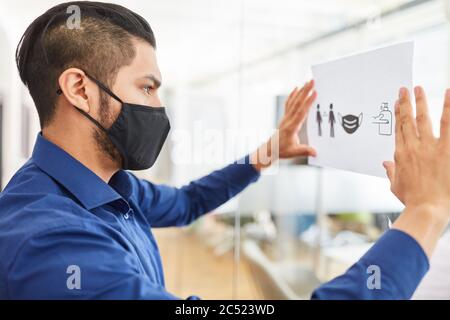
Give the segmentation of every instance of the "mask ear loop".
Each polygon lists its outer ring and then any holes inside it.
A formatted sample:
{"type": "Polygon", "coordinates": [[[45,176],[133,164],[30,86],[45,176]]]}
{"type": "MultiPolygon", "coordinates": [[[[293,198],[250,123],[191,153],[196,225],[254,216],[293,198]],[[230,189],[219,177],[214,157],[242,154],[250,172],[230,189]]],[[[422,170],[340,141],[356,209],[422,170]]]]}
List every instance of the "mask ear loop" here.
{"type": "Polygon", "coordinates": [[[117,101],[123,104],[123,101],[116,95],[107,87],[102,83],[93,77],[89,74],[85,72],[86,76],[95,83],[104,91],[113,98],[117,101]]]}
{"type": "MultiPolygon", "coordinates": [[[[117,101],[123,104],[123,101],[116,95],[107,87],[102,83],[93,77],[89,74],[85,72],[85,75],[92,81],[97,84],[100,88],[117,101]]],[[[61,89],[59,87],[57,91],[56,90],[57,95],[61,95],[63,93],[61,89]]]]}
{"type": "MultiPolygon", "coordinates": [[[[107,87],[102,83],[92,76],[86,72],[85,71],[85,75],[91,80],[95,83],[104,91],[113,98],[120,103],[123,104],[122,100],[116,95],[107,87]]],[[[105,132],[107,133],[107,131],[100,123],[87,113],[81,109],[77,108],[78,111],[90,119],[94,124],[105,132]]]]}
{"type": "Polygon", "coordinates": [[[108,130],[104,128],[101,124],[88,113],[83,110],[79,109],[80,108],[75,107],[78,112],[79,112],[86,117],[92,122],[100,129],[106,133],[108,133],[108,130]]]}
{"type": "MultiPolygon", "coordinates": [[[[108,88],[102,83],[87,73],[85,71],[85,75],[91,80],[95,83],[104,91],[113,98],[122,104],[123,104],[122,100],[116,95],[108,88]]],[[[101,124],[88,113],[76,107],[75,107],[77,111],[84,115],[86,117],[90,120],[100,129],[106,133],[108,132],[101,124]]],[[[61,89],[60,88],[56,91],[57,95],[61,95],[63,93],[61,89]]]]}
{"type": "MultiPolygon", "coordinates": [[[[96,79],[85,72],[85,75],[94,82],[103,90],[113,98],[122,104],[123,104],[122,100],[117,96],[108,88],[102,83],[96,79]]],[[[78,112],[79,112],[91,121],[91,122],[108,135],[108,130],[104,128],[101,124],[88,113],[74,106],[78,112]]],[[[120,146],[116,144],[117,149],[118,148],[121,155],[124,166],[127,166],[127,160],[125,156],[124,157],[124,152],[120,146]]],[[[56,92],[58,96],[62,94],[63,93],[61,89],[59,88],[56,92]]]]}

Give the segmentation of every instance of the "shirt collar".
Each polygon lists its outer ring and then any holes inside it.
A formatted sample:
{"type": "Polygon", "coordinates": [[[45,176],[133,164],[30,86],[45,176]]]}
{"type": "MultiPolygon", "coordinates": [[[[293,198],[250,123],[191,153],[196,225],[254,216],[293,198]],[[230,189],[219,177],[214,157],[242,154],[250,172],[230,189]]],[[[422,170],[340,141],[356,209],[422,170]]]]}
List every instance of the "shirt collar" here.
{"type": "MultiPolygon", "coordinates": [[[[62,185],[79,200],[82,205],[88,210],[98,207],[102,205],[122,198],[120,194],[93,172],[65,151],[45,138],[39,133],[37,137],[36,143],[33,151],[32,158],[37,166],[46,173],[62,185]]],[[[123,180],[125,185],[130,184],[125,173],[120,171],[114,177],[115,184],[117,184],[117,179],[123,180]]]]}

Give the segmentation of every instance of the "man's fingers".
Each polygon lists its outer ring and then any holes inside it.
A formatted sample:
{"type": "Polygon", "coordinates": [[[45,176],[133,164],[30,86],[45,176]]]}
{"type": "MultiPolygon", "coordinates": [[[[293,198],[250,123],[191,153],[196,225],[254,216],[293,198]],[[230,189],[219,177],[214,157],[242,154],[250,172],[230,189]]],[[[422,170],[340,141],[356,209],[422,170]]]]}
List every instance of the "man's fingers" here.
{"type": "Polygon", "coordinates": [[[429,116],[428,107],[426,96],[424,91],[421,87],[417,86],[414,90],[415,95],[416,107],[416,120],[418,132],[421,139],[425,139],[433,137],[431,120],[429,116]]]}
{"type": "Polygon", "coordinates": [[[295,105],[298,97],[302,92],[304,92],[307,87],[309,83],[310,82],[306,82],[303,86],[302,88],[297,88],[299,89],[295,91],[290,98],[289,100],[288,98],[286,114],[289,114],[293,112],[293,109],[295,109],[295,105]]]}
{"type": "Polygon", "coordinates": [[[398,151],[402,149],[404,144],[403,139],[403,137],[401,129],[401,125],[400,108],[399,100],[397,100],[394,107],[395,111],[395,147],[396,151],[398,151]]]}
{"type": "Polygon", "coordinates": [[[445,95],[443,112],[442,113],[440,127],[440,136],[442,140],[449,141],[450,139],[450,89],[447,89],[445,95]]]}
{"type": "Polygon", "coordinates": [[[314,86],[314,82],[315,81],[311,80],[306,85],[301,92],[298,92],[293,98],[292,106],[289,112],[289,116],[292,116],[292,114],[295,114],[298,109],[298,108],[302,106],[304,101],[310,94],[310,93],[314,86]]]}
{"type": "Polygon", "coordinates": [[[413,114],[413,108],[411,104],[409,92],[406,88],[401,88],[399,92],[400,117],[401,121],[401,129],[403,137],[404,142],[408,144],[413,144],[418,140],[416,128],[415,121],[413,114]]]}
{"type": "Polygon", "coordinates": [[[293,152],[292,156],[311,156],[316,157],[317,155],[317,153],[315,149],[307,145],[299,145],[293,150],[292,154],[293,152]]]}
{"type": "Polygon", "coordinates": [[[386,172],[387,176],[390,181],[391,185],[393,184],[395,175],[395,164],[391,161],[387,161],[383,162],[383,165],[386,170],[386,172]]]}
{"type": "Polygon", "coordinates": [[[306,82],[301,88],[299,87],[294,88],[292,92],[289,95],[286,101],[286,106],[285,113],[287,113],[290,109],[293,103],[293,99],[296,94],[300,91],[303,90],[306,85],[306,82]]]}
{"type": "Polygon", "coordinates": [[[303,121],[306,117],[314,101],[316,100],[317,96],[317,92],[314,90],[306,99],[306,100],[301,107],[298,107],[294,115],[293,116],[293,120],[295,124],[299,124],[303,122],[303,121]]]}
{"type": "Polygon", "coordinates": [[[297,85],[297,87],[295,87],[289,95],[287,99],[287,101],[290,101],[291,99],[294,95],[295,94],[301,89],[301,87],[300,89],[297,85]]]}

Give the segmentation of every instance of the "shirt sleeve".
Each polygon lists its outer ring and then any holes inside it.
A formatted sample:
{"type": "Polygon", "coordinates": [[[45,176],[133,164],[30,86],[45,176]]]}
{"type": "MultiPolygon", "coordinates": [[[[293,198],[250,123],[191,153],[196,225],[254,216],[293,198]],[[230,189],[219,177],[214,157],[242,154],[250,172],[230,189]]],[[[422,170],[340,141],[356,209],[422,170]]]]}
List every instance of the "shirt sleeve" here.
{"type": "Polygon", "coordinates": [[[377,241],[367,253],[344,274],[324,284],[313,292],[312,299],[334,299],[338,300],[347,299],[381,299],[385,300],[402,299],[410,299],[417,287],[429,268],[429,261],[424,251],[417,241],[407,234],[399,230],[394,229],[390,229],[377,241]]]}
{"type": "Polygon", "coordinates": [[[147,220],[152,227],[186,226],[202,215],[209,212],[223,204],[236,195],[249,185],[259,179],[260,174],[249,161],[249,156],[240,160],[197,180],[193,181],[187,185],[180,188],[171,187],[166,185],[157,185],[145,180],[136,180],[138,192],[138,203],[147,220]]]}
{"type": "Polygon", "coordinates": [[[32,237],[23,244],[7,273],[7,281],[8,295],[10,299],[30,299],[34,300],[49,299],[118,299],[122,300],[137,299],[179,299],[173,295],[169,293],[161,286],[153,282],[146,276],[139,272],[139,264],[135,257],[126,249],[126,243],[120,244],[118,240],[107,234],[102,233],[97,230],[76,226],[48,230],[32,237]]]}

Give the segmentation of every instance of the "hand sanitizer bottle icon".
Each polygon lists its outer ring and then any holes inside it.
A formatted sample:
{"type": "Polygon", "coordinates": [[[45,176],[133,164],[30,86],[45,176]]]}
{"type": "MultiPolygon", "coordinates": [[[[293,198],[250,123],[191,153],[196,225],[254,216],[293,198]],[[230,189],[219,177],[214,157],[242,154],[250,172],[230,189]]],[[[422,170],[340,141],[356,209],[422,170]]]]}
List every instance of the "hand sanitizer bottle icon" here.
{"type": "Polygon", "coordinates": [[[381,113],[380,111],[381,119],[382,119],[384,123],[380,123],[379,128],[379,134],[382,135],[391,135],[392,133],[392,114],[390,110],[389,111],[388,103],[383,103],[381,107],[381,113]]]}
{"type": "Polygon", "coordinates": [[[373,123],[378,125],[378,130],[379,135],[385,135],[389,136],[392,135],[392,113],[389,109],[388,103],[383,103],[382,102],[381,109],[378,115],[373,117],[373,123]]]}

